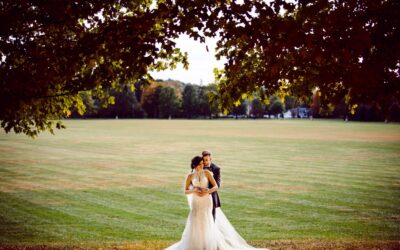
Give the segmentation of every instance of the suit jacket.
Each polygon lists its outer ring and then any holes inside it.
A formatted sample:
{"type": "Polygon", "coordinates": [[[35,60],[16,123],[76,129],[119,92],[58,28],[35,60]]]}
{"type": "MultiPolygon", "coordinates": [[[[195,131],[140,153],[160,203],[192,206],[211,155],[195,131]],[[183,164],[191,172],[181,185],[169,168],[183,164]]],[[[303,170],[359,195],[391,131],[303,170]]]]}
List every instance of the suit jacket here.
{"type": "MultiPolygon", "coordinates": [[[[220,174],[220,168],[216,165],[213,163],[211,163],[210,168],[210,170],[213,174],[213,176],[215,180],[218,187],[220,187],[220,183],[221,179],[220,174]]],[[[220,201],[219,196],[217,191],[211,194],[213,202],[213,206],[214,208],[218,207],[222,206],[221,205],[220,201]]],[[[213,183],[209,182],[209,188],[212,188],[212,184],[213,183]]]]}

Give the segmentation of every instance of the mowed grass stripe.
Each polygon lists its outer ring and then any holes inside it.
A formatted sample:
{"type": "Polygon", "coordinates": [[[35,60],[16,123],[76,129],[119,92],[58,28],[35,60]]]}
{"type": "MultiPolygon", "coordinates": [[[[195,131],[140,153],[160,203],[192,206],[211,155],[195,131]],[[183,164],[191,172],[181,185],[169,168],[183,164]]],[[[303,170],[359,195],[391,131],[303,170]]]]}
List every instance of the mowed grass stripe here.
{"type": "Polygon", "coordinates": [[[4,233],[1,237],[2,242],[53,242],[62,244],[92,242],[124,242],[155,239],[176,240],[180,238],[188,213],[187,202],[182,190],[184,179],[189,170],[190,158],[207,148],[214,152],[214,159],[222,168],[223,186],[220,193],[223,204],[222,209],[241,234],[248,240],[299,239],[398,239],[400,212],[396,205],[399,200],[400,125],[391,124],[363,123],[347,123],[332,121],[230,121],[93,120],[87,121],[75,120],[66,122],[69,128],[53,136],[45,134],[35,141],[23,136],[0,134],[0,169],[5,175],[0,177],[0,190],[7,191],[0,194],[6,205],[0,207],[2,223],[0,231],[7,232],[7,226],[13,222],[13,233],[4,233]],[[24,204],[16,207],[15,213],[8,211],[15,203],[24,204]],[[34,206],[31,210],[24,210],[23,206],[34,206]],[[16,197],[13,202],[7,197],[16,197]],[[46,229],[36,230],[39,226],[46,229]]]}
{"type": "MultiPolygon", "coordinates": [[[[76,201],[73,201],[74,197],[70,196],[65,197],[68,201],[77,202],[79,201],[79,206],[66,207],[66,209],[60,209],[56,207],[52,207],[52,212],[62,217],[60,218],[67,217],[67,221],[57,219],[56,217],[52,217],[44,221],[38,220],[42,214],[31,216],[30,217],[36,221],[38,226],[51,226],[51,232],[58,232],[60,228],[59,226],[66,228],[70,227],[69,231],[71,236],[76,236],[81,235],[80,237],[96,239],[96,237],[102,236],[111,239],[113,234],[111,231],[121,231],[128,239],[132,239],[132,235],[140,235],[145,230],[145,223],[136,223],[140,221],[150,218],[139,213],[135,213],[132,211],[126,211],[120,208],[115,208],[114,205],[106,205],[102,200],[102,195],[98,194],[97,196],[91,197],[89,195],[85,195],[85,199],[81,199],[79,196],[75,197],[76,201]],[[89,229],[85,225],[93,226],[90,231],[103,233],[96,235],[85,231],[89,229]],[[53,224],[49,221],[54,219],[53,224]],[[78,218],[76,219],[71,221],[71,218],[78,218]],[[80,229],[82,225],[84,228],[80,229]]],[[[33,215],[36,211],[32,210],[33,215]]],[[[61,231],[58,235],[62,235],[61,231]]],[[[151,231],[146,232],[151,234],[151,231]]],[[[46,209],[44,212],[48,212],[46,209]]],[[[113,204],[114,202],[108,203],[113,204]]]]}
{"type": "MultiPolygon", "coordinates": [[[[10,238],[16,237],[20,237],[20,242],[40,242],[41,239],[46,238],[46,241],[59,240],[64,238],[64,234],[61,232],[57,232],[54,228],[61,225],[63,228],[67,228],[69,232],[77,230],[75,228],[70,226],[70,225],[82,223],[85,226],[85,222],[79,217],[72,217],[64,213],[59,213],[50,208],[31,203],[26,200],[8,196],[8,200],[2,202],[1,208],[8,212],[8,216],[4,220],[3,224],[1,224],[7,228],[1,228],[2,242],[5,243],[11,243],[10,238]],[[11,215],[13,218],[20,218],[22,221],[16,221],[10,220],[11,215]],[[68,220],[68,224],[64,222],[68,220]]],[[[82,229],[77,235],[84,232],[82,229]]],[[[4,193],[2,193],[2,197],[4,197],[4,193]]]]}
{"type": "Polygon", "coordinates": [[[372,178],[361,180],[348,175],[340,175],[332,174],[328,176],[324,174],[322,178],[319,174],[308,174],[305,176],[294,176],[282,174],[283,175],[271,177],[271,175],[266,175],[266,180],[260,180],[255,183],[254,178],[260,178],[261,174],[259,175],[234,175],[236,176],[223,181],[223,185],[243,186],[242,183],[248,181],[252,181],[259,186],[251,186],[248,188],[256,190],[260,190],[260,186],[264,187],[267,191],[269,186],[272,188],[282,186],[282,183],[286,184],[282,188],[293,186],[306,189],[319,189],[325,187],[323,186],[342,188],[349,188],[353,190],[367,190],[371,192],[376,192],[381,193],[392,192],[397,189],[395,183],[388,183],[387,178],[378,179],[376,178],[372,178]],[[236,180],[240,178],[241,182],[236,180]],[[379,188],[380,189],[370,189],[373,188],[379,188]],[[341,179],[335,179],[335,177],[339,178],[341,179]]]}

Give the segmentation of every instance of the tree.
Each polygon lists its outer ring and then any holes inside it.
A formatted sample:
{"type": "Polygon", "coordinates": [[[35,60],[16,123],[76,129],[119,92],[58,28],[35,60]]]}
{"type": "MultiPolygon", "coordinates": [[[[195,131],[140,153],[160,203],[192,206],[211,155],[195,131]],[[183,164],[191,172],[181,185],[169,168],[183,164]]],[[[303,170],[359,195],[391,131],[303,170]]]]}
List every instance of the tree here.
{"type": "Polygon", "coordinates": [[[182,100],[182,107],[185,118],[186,117],[190,119],[194,116],[197,116],[198,112],[198,106],[199,102],[198,95],[197,91],[194,85],[189,84],[184,87],[184,88],[182,100]]]}
{"type": "MultiPolygon", "coordinates": [[[[109,96],[102,90],[110,88],[117,90],[122,90],[121,86],[150,78],[148,71],[154,69],[158,70],[173,67],[180,62],[187,68],[186,56],[177,49],[172,39],[185,30],[185,25],[177,27],[179,15],[177,6],[156,3],[155,8],[151,7],[152,1],[106,1],[89,0],[85,1],[5,1],[0,4],[0,20],[2,24],[0,30],[0,114],[1,126],[8,132],[13,130],[17,133],[21,132],[34,137],[41,131],[48,130],[53,133],[54,121],[69,116],[73,107],[83,113],[85,108],[79,92],[89,90],[100,98],[107,100],[109,96]]],[[[64,127],[59,120],[55,127],[60,128],[64,127]]]]}
{"type": "Polygon", "coordinates": [[[158,97],[159,103],[158,102],[159,117],[162,118],[169,118],[177,115],[180,105],[180,100],[179,100],[175,89],[171,87],[161,87],[160,91],[159,92],[159,99],[158,97]]]}
{"type": "Polygon", "coordinates": [[[152,84],[143,90],[141,97],[141,103],[142,107],[146,113],[146,117],[153,118],[158,118],[159,116],[159,105],[160,107],[159,98],[159,94],[162,87],[159,83],[152,83],[152,84]]]}
{"type": "Polygon", "coordinates": [[[209,98],[209,91],[210,91],[209,87],[205,86],[199,86],[198,89],[198,101],[199,101],[198,105],[198,109],[199,115],[203,116],[204,117],[211,117],[211,106],[209,98]]]}
{"type": "Polygon", "coordinates": [[[245,116],[247,113],[247,100],[242,100],[238,105],[234,107],[232,113],[235,117],[237,120],[239,116],[245,116]]]}
{"type": "Polygon", "coordinates": [[[400,120],[400,101],[395,99],[392,99],[389,111],[389,118],[390,120],[399,122],[400,120]]]}
{"type": "Polygon", "coordinates": [[[319,89],[315,89],[313,92],[312,98],[312,102],[310,106],[312,116],[314,117],[318,117],[320,114],[320,95],[321,93],[317,90],[319,89]]]}
{"type": "Polygon", "coordinates": [[[243,93],[252,93],[260,88],[264,88],[267,97],[283,89],[296,96],[309,95],[314,88],[318,87],[321,92],[321,105],[338,104],[345,96],[349,107],[354,109],[358,103],[367,103],[376,104],[385,113],[389,104],[387,100],[400,99],[400,16],[400,2],[395,0],[380,0],[376,1],[362,0],[336,1],[320,0],[278,1],[267,3],[259,1],[247,2],[243,5],[232,3],[230,7],[231,18],[221,19],[221,39],[218,43],[216,56],[228,58],[224,70],[216,73],[223,107],[232,107],[234,102],[242,98],[243,93]]]}
{"type": "MultiPolygon", "coordinates": [[[[173,39],[184,33],[203,42],[206,36],[213,37],[217,34],[220,38],[217,44],[217,58],[226,57],[227,61],[223,70],[217,71],[218,94],[221,107],[229,109],[246,94],[251,94],[263,87],[265,98],[283,90],[294,96],[308,96],[316,86],[321,90],[321,105],[337,104],[345,97],[347,107],[354,110],[357,104],[373,105],[387,116],[393,99],[400,100],[400,2],[396,0],[350,0],[346,1],[328,0],[302,0],[242,1],[183,1],[161,0],[155,2],[146,0],[130,1],[93,0],[81,1],[36,1],[23,0],[19,1],[3,1],[0,5],[0,111],[1,126],[8,132],[12,130],[35,137],[42,130],[53,131],[54,121],[69,116],[73,107],[83,114],[85,107],[79,91],[91,91],[97,98],[113,102],[105,88],[123,91],[123,86],[131,85],[140,80],[147,83],[151,78],[148,71],[174,68],[180,62],[187,68],[187,56],[176,47],[173,39]]],[[[56,127],[63,128],[62,122],[57,122],[56,127]]]]}
{"type": "Polygon", "coordinates": [[[263,118],[265,110],[265,105],[258,99],[260,98],[254,98],[251,103],[251,109],[250,113],[253,117],[258,118],[263,118]]]}
{"type": "Polygon", "coordinates": [[[294,107],[295,109],[296,101],[295,97],[287,95],[284,98],[284,102],[285,110],[287,111],[293,109],[294,107]]]}
{"type": "Polygon", "coordinates": [[[108,118],[116,118],[114,117],[123,118],[128,118],[141,117],[143,116],[141,108],[138,106],[138,102],[134,92],[130,90],[127,90],[123,92],[118,92],[113,90],[109,90],[109,94],[114,97],[113,99],[113,103],[109,105],[107,103],[106,105],[99,100],[100,104],[97,110],[95,117],[108,118]]]}
{"type": "Polygon", "coordinates": [[[349,113],[348,107],[347,107],[345,98],[343,98],[341,102],[337,105],[335,107],[333,113],[332,111],[332,116],[336,118],[340,118],[345,120],[348,119],[350,114],[349,113]]]}
{"type": "Polygon", "coordinates": [[[208,92],[208,100],[209,100],[211,116],[217,117],[220,115],[221,111],[221,106],[218,94],[218,88],[216,84],[211,84],[207,86],[208,92]]]}
{"type": "Polygon", "coordinates": [[[269,100],[270,104],[268,106],[269,113],[270,115],[274,115],[275,117],[283,112],[284,108],[282,102],[275,96],[271,96],[269,100]]]}
{"type": "Polygon", "coordinates": [[[79,117],[88,118],[93,116],[98,113],[99,107],[99,106],[95,99],[93,97],[90,91],[84,91],[79,93],[85,108],[84,111],[85,112],[79,112],[79,110],[75,109],[73,109],[72,108],[70,117],[75,118],[81,118],[79,117]]]}

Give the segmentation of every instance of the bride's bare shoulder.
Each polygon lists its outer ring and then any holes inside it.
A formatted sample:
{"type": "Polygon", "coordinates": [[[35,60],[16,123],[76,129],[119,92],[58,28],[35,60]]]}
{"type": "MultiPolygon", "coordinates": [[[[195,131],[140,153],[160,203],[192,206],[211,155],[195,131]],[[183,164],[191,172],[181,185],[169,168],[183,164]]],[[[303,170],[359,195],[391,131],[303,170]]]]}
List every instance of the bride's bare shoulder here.
{"type": "Polygon", "coordinates": [[[213,173],[212,172],[208,170],[204,170],[205,174],[213,176],[213,173]]]}

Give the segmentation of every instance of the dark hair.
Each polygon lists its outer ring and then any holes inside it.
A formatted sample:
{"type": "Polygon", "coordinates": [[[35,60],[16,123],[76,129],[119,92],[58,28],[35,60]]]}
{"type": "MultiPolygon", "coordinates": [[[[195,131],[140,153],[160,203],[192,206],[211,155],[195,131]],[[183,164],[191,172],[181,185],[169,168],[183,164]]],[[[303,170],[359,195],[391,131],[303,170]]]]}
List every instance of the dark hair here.
{"type": "Polygon", "coordinates": [[[203,161],[203,157],[199,156],[195,156],[191,161],[191,169],[193,169],[200,164],[201,161],[203,161]]]}
{"type": "Polygon", "coordinates": [[[205,150],[202,152],[202,156],[204,157],[207,156],[211,156],[211,151],[207,150],[205,150]]]}

